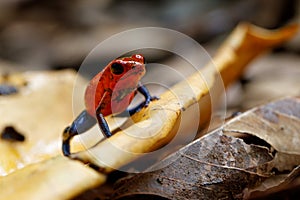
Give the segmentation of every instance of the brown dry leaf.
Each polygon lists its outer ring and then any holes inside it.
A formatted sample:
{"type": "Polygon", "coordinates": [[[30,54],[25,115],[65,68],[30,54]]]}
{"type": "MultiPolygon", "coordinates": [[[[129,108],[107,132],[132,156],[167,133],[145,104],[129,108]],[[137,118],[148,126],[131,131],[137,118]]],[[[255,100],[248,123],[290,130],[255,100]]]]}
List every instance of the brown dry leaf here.
{"type": "Polygon", "coordinates": [[[280,171],[288,170],[292,170],[296,166],[300,164],[300,139],[299,135],[300,131],[300,98],[287,98],[284,99],[250,111],[247,115],[242,115],[237,118],[237,122],[225,125],[224,130],[227,132],[244,133],[253,135],[265,141],[273,147],[277,152],[275,158],[275,167],[280,171]]]}
{"type": "Polygon", "coordinates": [[[163,197],[169,199],[235,199],[242,196],[243,189],[249,187],[253,187],[265,180],[270,174],[267,167],[272,158],[269,152],[266,148],[245,144],[242,140],[226,136],[222,134],[222,130],[219,130],[200,139],[185,147],[169,157],[161,163],[155,166],[155,169],[160,168],[160,164],[162,169],[147,173],[137,175],[132,178],[124,179],[117,184],[113,199],[127,199],[136,198],[141,199],[150,197],[154,198],[163,197]],[[162,168],[167,163],[171,164],[166,167],[162,168]]]}
{"type": "Polygon", "coordinates": [[[300,183],[299,179],[300,175],[300,166],[297,166],[293,171],[288,174],[284,174],[275,176],[269,178],[265,181],[258,187],[248,191],[245,191],[245,196],[249,199],[257,199],[255,200],[262,199],[289,199],[290,196],[292,198],[290,199],[295,199],[295,192],[297,197],[298,196],[296,191],[300,190],[299,189],[300,183]],[[294,190],[294,195],[293,193],[294,190]]]}
{"type": "Polygon", "coordinates": [[[213,63],[209,63],[198,73],[193,74],[184,81],[177,84],[161,95],[160,100],[152,102],[149,107],[135,114],[132,118],[135,124],[118,132],[108,139],[103,141],[93,148],[88,151],[73,154],[73,158],[82,160],[83,162],[92,163],[100,167],[102,171],[109,173],[114,169],[118,169],[136,159],[144,153],[150,152],[170,142],[177,132],[176,128],[180,122],[183,111],[195,104],[199,103],[201,114],[200,127],[203,127],[210,119],[211,115],[211,104],[218,104],[212,100],[210,95],[221,95],[215,90],[221,88],[220,84],[226,86],[241,75],[246,65],[257,56],[269,49],[285,41],[297,32],[298,25],[292,25],[276,31],[269,31],[247,24],[240,24],[233,32],[220,48],[216,55],[213,59],[213,63]]]}
{"type": "MultiPolygon", "coordinates": [[[[245,195],[244,195],[246,199],[274,199],[274,197],[278,198],[282,198],[276,195],[278,192],[290,189],[295,189],[299,188],[300,167],[300,166],[297,166],[296,168],[292,170],[289,174],[281,174],[274,176],[271,177],[265,180],[262,184],[255,188],[248,190],[244,191],[245,195]],[[272,194],[276,196],[272,197],[272,194]]],[[[284,198],[288,198],[288,194],[287,196],[286,194],[284,198]]]]}
{"type": "Polygon", "coordinates": [[[130,178],[124,179],[117,184],[114,199],[128,199],[134,197],[138,198],[155,197],[163,197],[169,199],[239,199],[249,195],[250,191],[262,190],[261,185],[265,180],[263,187],[264,190],[280,185],[289,183],[291,179],[300,174],[298,168],[286,176],[272,177],[272,184],[269,178],[272,174],[272,169],[281,167],[285,164],[287,170],[300,164],[300,150],[297,145],[299,145],[300,136],[299,132],[300,128],[300,98],[286,98],[251,110],[229,121],[222,127],[204,137],[197,140],[173,154],[154,167],[155,171],[137,175],[130,178]],[[233,132],[259,136],[266,142],[272,146],[269,148],[253,144],[246,144],[243,140],[224,134],[230,134],[233,132]],[[290,152],[289,159],[294,161],[292,165],[284,159],[277,159],[283,153],[279,151],[284,148],[284,153],[290,152]],[[275,148],[274,158],[270,152],[275,148]]]}

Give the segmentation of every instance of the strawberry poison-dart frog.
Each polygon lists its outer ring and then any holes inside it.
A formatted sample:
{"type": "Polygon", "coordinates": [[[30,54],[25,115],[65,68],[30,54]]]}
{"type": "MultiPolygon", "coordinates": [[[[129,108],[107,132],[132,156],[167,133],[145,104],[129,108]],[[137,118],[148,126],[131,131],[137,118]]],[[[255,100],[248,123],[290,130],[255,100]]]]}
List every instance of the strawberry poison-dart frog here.
{"type": "Polygon", "coordinates": [[[129,116],[139,111],[142,107],[147,107],[152,100],[157,99],[156,97],[152,97],[145,86],[141,85],[140,80],[145,73],[145,61],[143,55],[137,54],[130,57],[119,58],[112,61],[99,73],[91,80],[86,89],[85,96],[85,103],[86,109],[74,120],[72,124],[65,129],[63,133],[63,138],[62,151],[65,156],[70,156],[70,140],[76,135],[83,133],[89,129],[95,124],[98,123],[101,130],[105,137],[109,137],[112,135],[104,117],[111,114],[124,113],[137,92],[138,91],[145,97],[145,101],[133,108],[128,110],[129,116]]]}

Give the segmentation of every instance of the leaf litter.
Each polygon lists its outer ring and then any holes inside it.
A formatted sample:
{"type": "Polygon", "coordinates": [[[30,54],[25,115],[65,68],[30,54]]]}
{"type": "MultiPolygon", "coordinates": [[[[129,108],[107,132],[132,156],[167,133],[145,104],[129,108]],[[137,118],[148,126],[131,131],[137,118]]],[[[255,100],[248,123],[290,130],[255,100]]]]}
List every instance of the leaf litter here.
{"type": "Polygon", "coordinates": [[[152,168],[158,169],[159,165],[164,166],[167,162],[168,166],[154,171],[135,175],[120,180],[115,186],[114,199],[127,199],[131,198],[140,199],[145,198],[150,196],[154,197],[172,199],[241,199],[250,197],[253,192],[263,191],[286,185],[299,175],[300,154],[300,150],[298,146],[300,138],[299,129],[300,131],[300,99],[291,97],[273,102],[250,110],[230,120],[220,128],[186,146],[168,157],[152,168]],[[258,137],[269,145],[264,146],[257,144],[248,144],[242,139],[232,136],[232,133],[239,133],[247,137],[258,137]]]}

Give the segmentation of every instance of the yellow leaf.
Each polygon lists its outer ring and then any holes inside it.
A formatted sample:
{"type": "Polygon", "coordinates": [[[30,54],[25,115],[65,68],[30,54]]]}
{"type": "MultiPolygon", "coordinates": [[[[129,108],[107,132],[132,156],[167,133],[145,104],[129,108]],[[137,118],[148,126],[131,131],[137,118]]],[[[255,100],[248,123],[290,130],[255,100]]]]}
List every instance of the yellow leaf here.
{"type": "Polygon", "coordinates": [[[26,167],[4,177],[0,177],[0,199],[10,200],[17,199],[43,200],[62,199],[68,199],[77,195],[89,188],[93,187],[104,182],[106,177],[98,173],[83,165],[77,161],[73,161],[67,158],[61,156],[44,161],[40,163],[29,165],[26,167]]]}

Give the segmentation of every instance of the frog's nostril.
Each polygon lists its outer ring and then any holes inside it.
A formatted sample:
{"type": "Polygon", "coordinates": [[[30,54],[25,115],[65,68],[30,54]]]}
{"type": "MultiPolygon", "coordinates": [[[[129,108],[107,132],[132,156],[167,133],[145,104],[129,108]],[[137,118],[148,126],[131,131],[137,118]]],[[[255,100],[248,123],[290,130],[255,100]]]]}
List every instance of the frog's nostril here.
{"type": "Polygon", "coordinates": [[[140,54],[135,54],[131,56],[133,57],[132,58],[136,61],[140,63],[146,64],[145,63],[145,58],[140,54]]]}

